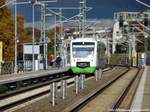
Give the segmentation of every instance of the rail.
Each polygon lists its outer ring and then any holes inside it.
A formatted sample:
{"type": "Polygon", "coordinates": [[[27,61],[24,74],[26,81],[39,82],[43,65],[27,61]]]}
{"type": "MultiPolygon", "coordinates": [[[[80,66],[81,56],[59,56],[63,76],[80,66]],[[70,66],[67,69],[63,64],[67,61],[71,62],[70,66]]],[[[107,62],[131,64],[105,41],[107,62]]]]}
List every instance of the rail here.
{"type": "MultiPolygon", "coordinates": [[[[112,106],[110,110],[110,112],[116,112],[120,105],[123,101],[126,96],[127,96],[128,92],[130,89],[132,85],[138,76],[140,72],[140,70],[138,67],[138,71],[134,77],[126,87],[125,89],[124,87],[124,89],[120,95],[117,99],[116,101],[112,106]]],[[[134,93],[135,95],[135,92],[134,93]]]]}
{"type": "MultiPolygon", "coordinates": [[[[47,82],[45,82],[41,84],[39,84],[35,86],[31,86],[23,90],[22,89],[20,90],[14,91],[14,93],[12,93],[2,96],[1,97],[2,100],[0,101],[7,99],[8,97],[8,99],[14,95],[15,96],[20,95],[18,94],[24,94],[24,92],[29,91],[36,90],[36,89],[51,85],[53,85],[53,83],[57,83],[61,81],[70,79],[76,76],[70,75],[64,75],[66,76],[58,77],[55,79],[51,80],[47,82]]],[[[18,100],[16,98],[15,101],[12,102],[10,99],[9,102],[4,103],[6,102],[4,100],[3,104],[0,104],[0,110],[4,110],[8,108],[10,108],[14,105],[21,103],[30,99],[32,99],[40,96],[50,92],[50,90],[49,89],[42,91],[38,93],[36,93],[33,95],[25,97],[26,96],[22,95],[24,96],[23,98],[18,100]]],[[[69,85],[73,83],[74,82],[75,84],[75,81],[71,80],[73,81],[69,81],[67,85],[69,85]]],[[[111,68],[103,70],[103,72],[113,69],[111,68]]],[[[56,88],[61,88],[61,86],[60,86],[56,88]]]]}
{"type": "Polygon", "coordinates": [[[73,112],[77,112],[82,108],[88,103],[96,97],[101,93],[107,88],[111,85],[117,80],[126,74],[130,69],[128,66],[128,69],[116,77],[115,77],[111,80],[106,83],[99,88],[101,89],[99,89],[96,91],[95,91],[89,95],[87,96],[85,97],[87,98],[84,98],[80,101],[78,103],[74,104],[71,106],[65,109],[64,112],[69,111],[73,112]]]}

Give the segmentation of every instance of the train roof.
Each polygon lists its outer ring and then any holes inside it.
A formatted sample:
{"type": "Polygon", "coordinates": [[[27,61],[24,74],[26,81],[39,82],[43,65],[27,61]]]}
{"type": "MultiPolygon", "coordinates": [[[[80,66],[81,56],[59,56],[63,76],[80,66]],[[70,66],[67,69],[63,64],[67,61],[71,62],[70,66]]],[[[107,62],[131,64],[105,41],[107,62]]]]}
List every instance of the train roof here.
{"type": "Polygon", "coordinates": [[[96,39],[92,38],[78,38],[71,40],[71,42],[96,42],[96,39]]]}

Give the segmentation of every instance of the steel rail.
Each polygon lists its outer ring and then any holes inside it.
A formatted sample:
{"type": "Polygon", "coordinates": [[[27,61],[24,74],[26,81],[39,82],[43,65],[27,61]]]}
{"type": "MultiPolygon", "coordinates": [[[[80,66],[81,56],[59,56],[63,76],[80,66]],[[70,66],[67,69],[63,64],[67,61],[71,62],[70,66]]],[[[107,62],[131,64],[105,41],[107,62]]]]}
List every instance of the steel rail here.
{"type": "MultiPolygon", "coordinates": [[[[69,70],[68,70],[61,72],[52,74],[48,75],[50,74],[44,75],[42,77],[42,75],[35,77],[22,79],[22,80],[11,81],[3,84],[0,84],[1,87],[4,86],[8,88],[8,90],[3,92],[4,91],[0,91],[0,98],[8,97],[9,96],[19,93],[29,90],[39,87],[43,86],[47,84],[53,80],[59,78],[66,76],[69,76],[70,74],[69,70]],[[17,86],[13,89],[9,88],[9,86],[17,86]]],[[[111,70],[114,67],[110,66],[110,68],[103,71],[104,72],[111,70]]]]}
{"type": "Polygon", "coordinates": [[[110,110],[110,112],[116,112],[120,105],[123,101],[124,99],[127,95],[130,89],[138,76],[140,72],[140,68],[139,67],[137,72],[130,82],[126,87],[125,89],[124,87],[124,89],[120,95],[117,99],[116,101],[112,106],[110,110]]]}
{"type": "MultiPolygon", "coordinates": [[[[44,82],[43,84],[34,85],[29,87],[28,88],[16,91],[13,93],[3,96],[3,98],[1,95],[1,100],[7,99],[8,96],[8,98],[14,95],[15,96],[20,94],[24,94],[22,93],[32,90],[38,89],[49,85],[53,83],[54,82],[60,82],[62,80],[67,80],[72,78],[76,76],[70,75],[72,76],[65,76],[60,78],[54,79],[48,82],[44,82]]],[[[28,99],[33,99],[42,95],[46,94],[50,92],[50,90],[46,90],[46,91],[41,92],[35,95],[27,97],[27,98],[16,101],[10,104],[11,103],[9,103],[5,105],[0,107],[0,111],[3,110],[1,111],[6,110],[9,108],[13,107],[13,106],[24,102],[30,100],[28,99]]],[[[104,72],[108,72],[106,71],[112,70],[112,67],[110,67],[110,68],[103,71],[104,72]]],[[[69,81],[67,85],[69,85],[73,84],[74,81],[70,82],[69,81]]],[[[61,87],[56,87],[59,88],[61,87]]]]}
{"type": "Polygon", "coordinates": [[[76,105],[72,105],[74,106],[72,107],[67,108],[67,111],[66,109],[63,111],[77,112],[80,110],[87,104],[99,95],[106,89],[109,87],[115,82],[123,76],[128,72],[131,70],[129,69],[131,68],[127,67],[128,69],[119,75],[114,78],[103,85],[102,84],[102,88],[101,86],[100,89],[95,92],[91,94],[87,97],[85,99],[84,98],[82,102],[76,105]]]}

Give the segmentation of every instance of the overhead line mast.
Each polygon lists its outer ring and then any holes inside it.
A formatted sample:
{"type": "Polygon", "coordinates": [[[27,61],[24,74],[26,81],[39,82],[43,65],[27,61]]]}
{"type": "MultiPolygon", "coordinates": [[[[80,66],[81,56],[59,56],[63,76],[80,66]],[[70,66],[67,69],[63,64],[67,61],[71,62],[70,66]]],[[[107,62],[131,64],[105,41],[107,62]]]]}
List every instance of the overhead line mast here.
{"type": "Polygon", "coordinates": [[[78,37],[84,38],[85,36],[85,32],[86,18],[86,0],[81,0],[80,3],[80,13],[79,11],[80,14],[79,15],[80,23],[79,27],[80,25],[80,36],[78,37]]]}

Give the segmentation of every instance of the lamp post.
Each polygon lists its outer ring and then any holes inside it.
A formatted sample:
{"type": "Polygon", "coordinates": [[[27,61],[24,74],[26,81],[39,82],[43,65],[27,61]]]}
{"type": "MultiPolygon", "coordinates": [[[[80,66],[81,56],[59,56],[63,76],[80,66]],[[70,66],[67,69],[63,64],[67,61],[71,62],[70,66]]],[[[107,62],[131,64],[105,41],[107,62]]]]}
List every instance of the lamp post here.
{"type": "Polygon", "coordinates": [[[17,39],[18,41],[17,34],[17,4],[16,0],[11,0],[13,1],[10,1],[5,4],[1,6],[0,5],[0,9],[14,2],[15,6],[15,15],[14,13],[15,19],[15,53],[14,56],[15,54],[14,65],[14,72],[16,75],[17,71],[17,39]]]}
{"type": "Polygon", "coordinates": [[[17,34],[17,7],[16,0],[14,1],[15,5],[15,61],[14,72],[16,75],[17,71],[17,39],[18,41],[17,34]]]}
{"type": "Polygon", "coordinates": [[[35,8],[34,10],[36,4],[37,5],[41,5],[41,3],[36,1],[35,1],[33,2],[32,3],[32,70],[34,73],[35,69],[35,53],[34,48],[35,50],[35,8]]]}
{"type": "Polygon", "coordinates": [[[1,8],[2,8],[12,3],[15,4],[15,10],[14,14],[15,18],[15,40],[14,38],[15,42],[15,51],[14,56],[15,54],[14,59],[15,57],[14,62],[14,73],[16,74],[18,69],[17,64],[17,44],[19,40],[18,41],[17,28],[17,5],[19,5],[30,4],[31,2],[30,1],[26,2],[18,2],[17,4],[17,0],[13,0],[9,1],[5,4],[1,6],[0,7],[1,8]]]}

